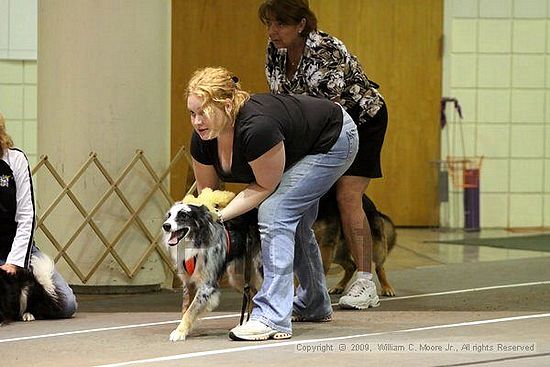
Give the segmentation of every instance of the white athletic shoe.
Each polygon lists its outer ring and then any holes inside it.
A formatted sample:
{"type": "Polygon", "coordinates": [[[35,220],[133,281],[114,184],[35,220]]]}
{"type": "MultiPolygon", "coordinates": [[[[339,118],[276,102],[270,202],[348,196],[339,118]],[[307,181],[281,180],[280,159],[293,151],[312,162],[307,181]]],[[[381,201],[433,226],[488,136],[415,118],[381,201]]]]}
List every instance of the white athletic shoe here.
{"type": "Polygon", "coordinates": [[[355,280],[349,288],[346,294],[340,298],[339,303],[340,307],[344,308],[361,309],[359,310],[366,309],[370,307],[378,307],[380,303],[376,288],[376,284],[371,280],[359,278],[355,280]]]}
{"type": "Polygon", "coordinates": [[[242,325],[237,326],[230,330],[229,336],[232,340],[243,341],[261,341],[271,339],[287,339],[291,338],[291,334],[275,330],[257,320],[252,320],[242,325]]]}

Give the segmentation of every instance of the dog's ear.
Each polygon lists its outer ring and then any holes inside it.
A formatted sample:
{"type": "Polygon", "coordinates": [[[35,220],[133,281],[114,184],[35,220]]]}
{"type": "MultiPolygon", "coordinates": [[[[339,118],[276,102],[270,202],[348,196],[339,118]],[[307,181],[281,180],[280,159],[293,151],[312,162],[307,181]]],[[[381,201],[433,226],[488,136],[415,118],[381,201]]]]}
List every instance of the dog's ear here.
{"type": "Polygon", "coordinates": [[[192,212],[196,212],[200,213],[200,215],[198,214],[193,217],[197,222],[201,220],[202,217],[211,217],[212,221],[216,221],[217,217],[216,213],[212,208],[205,204],[201,203],[194,203],[189,205],[194,208],[196,209],[192,212]]]}
{"type": "Polygon", "coordinates": [[[195,210],[192,210],[192,219],[194,220],[196,227],[196,234],[194,237],[194,247],[200,248],[204,247],[210,243],[211,233],[211,225],[214,221],[212,213],[206,205],[193,205],[195,210]]]}
{"type": "Polygon", "coordinates": [[[204,204],[200,204],[199,206],[198,204],[198,208],[202,211],[203,214],[208,215],[210,214],[210,210],[208,206],[204,204]]]}

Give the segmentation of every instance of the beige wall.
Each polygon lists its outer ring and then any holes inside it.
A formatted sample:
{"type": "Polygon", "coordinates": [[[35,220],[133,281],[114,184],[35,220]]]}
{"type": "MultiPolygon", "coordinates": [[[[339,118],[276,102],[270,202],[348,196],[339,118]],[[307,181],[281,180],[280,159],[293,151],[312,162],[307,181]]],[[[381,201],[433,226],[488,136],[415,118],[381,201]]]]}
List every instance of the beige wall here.
{"type": "MultiPolygon", "coordinates": [[[[96,152],[109,173],[116,179],[138,149],[142,149],[157,172],[167,166],[169,158],[170,16],[170,2],[142,0],[82,0],[76,1],[50,0],[39,2],[38,17],[38,151],[48,155],[50,160],[66,181],[70,180],[92,150],[96,152]]],[[[93,218],[107,239],[111,240],[128,219],[128,209],[112,194],[93,218]]],[[[87,271],[104,252],[105,247],[88,226],[67,252],[87,271]]],[[[65,199],[47,224],[56,237],[65,243],[83,219],[72,203],[65,199]]],[[[92,167],[72,189],[87,210],[91,209],[107,189],[106,180],[92,167]]],[[[137,262],[149,243],[133,225],[115,248],[130,267],[137,262]]],[[[150,178],[139,165],[119,186],[133,207],[137,207],[149,188],[150,178]]],[[[168,204],[159,197],[153,197],[139,216],[152,233],[157,235],[168,204]]],[[[91,278],[89,284],[119,284],[127,282],[124,276],[109,254],[102,263],[97,274],[91,278]]],[[[158,283],[164,281],[164,272],[154,251],[132,284],[158,283]]],[[[61,190],[48,175],[38,177],[38,205],[42,211],[61,190]]],[[[57,264],[71,281],[78,282],[62,260],[57,264]]],[[[51,247],[46,239],[42,239],[43,247],[51,247]]]]}

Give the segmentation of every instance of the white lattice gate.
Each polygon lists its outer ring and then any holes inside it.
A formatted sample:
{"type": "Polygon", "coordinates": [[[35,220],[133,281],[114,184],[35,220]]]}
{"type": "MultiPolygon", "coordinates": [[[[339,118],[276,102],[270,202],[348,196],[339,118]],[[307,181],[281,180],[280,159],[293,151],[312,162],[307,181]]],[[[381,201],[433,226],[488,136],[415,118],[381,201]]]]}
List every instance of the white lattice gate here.
{"type": "Polygon", "coordinates": [[[48,196],[54,198],[48,203],[39,205],[45,210],[38,209],[36,233],[42,243],[37,243],[41,248],[45,237],[51,248],[49,252],[57,264],[62,259],[84,285],[88,282],[107,258],[111,258],[128,279],[135,278],[151,255],[156,253],[169,270],[175,273],[169,256],[160,244],[160,227],[152,226],[139,216],[155,197],[155,208],[159,213],[155,223],[162,221],[162,213],[174,202],[165,184],[175,164],[184,156],[191,163],[189,154],[183,146],[163,171],[157,173],[142,150],[138,150],[129,162],[115,178],[110,174],[96,153],[92,152],[70,180],[66,181],[46,156],[42,156],[37,164],[32,170],[34,180],[50,180],[53,184],[47,186],[48,196]],[[122,209],[116,219],[122,224],[107,228],[101,227],[105,222],[96,218],[109,200],[110,207],[115,200],[122,209]],[[96,199],[83,204],[77,193],[90,188],[87,181],[98,183],[98,191],[105,190],[96,199]],[[60,222],[55,216],[67,215],[68,210],[74,210],[74,214],[68,216],[73,224],[57,231],[50,229],[57,226],[48,225],[48,220],[60,222]],[[134,252],[137,246],[128,251],[124,246],[124,238],[131,229],[134,233],[133,237],[139,236],[141,245],[138,254],[134,252]],[[142,185],[140,194],[131,198],[129,193],[133,190],[135,181],[142,185]],[[77,249],[75,244],[86,230],[88,242],[77,249]],[[120,252],[131,253],[133,261],[128,261],[120,252]],[[86,251],[87,245],[90,250],[94,245],[95,251],[86,251]],[[91,235],[96,241],[89,241],[91,235]],[[92,178],[84,179],[85,175],[92,178]]]}

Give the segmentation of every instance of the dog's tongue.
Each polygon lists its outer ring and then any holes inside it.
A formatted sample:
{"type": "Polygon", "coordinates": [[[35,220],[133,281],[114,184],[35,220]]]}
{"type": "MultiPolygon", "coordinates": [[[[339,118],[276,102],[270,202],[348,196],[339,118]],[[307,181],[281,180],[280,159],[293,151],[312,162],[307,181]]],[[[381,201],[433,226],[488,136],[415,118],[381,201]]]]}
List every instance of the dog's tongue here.
{"type": "Polygon", "coordinates": [[[174,245],[178,243],[178,237],[177,232],[172,232],[171,235],[170,239],[168,240],[168,244],[174,245]]]}

